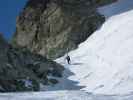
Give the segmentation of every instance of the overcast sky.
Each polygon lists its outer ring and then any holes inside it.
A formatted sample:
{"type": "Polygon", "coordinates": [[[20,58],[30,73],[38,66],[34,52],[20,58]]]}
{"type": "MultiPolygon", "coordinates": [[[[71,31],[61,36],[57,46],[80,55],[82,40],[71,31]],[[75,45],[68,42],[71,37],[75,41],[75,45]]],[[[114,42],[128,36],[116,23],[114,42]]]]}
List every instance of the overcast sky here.
{"type": "Polygon", "coordinates": [[[22,12],[22,9],[24,6],[27,0],[0,0],[0,32],[3,33],[4,36],[8,39],[11,37],[15,30],[16,18],[17,14],[18,16],[21,10],[22,12]]]}

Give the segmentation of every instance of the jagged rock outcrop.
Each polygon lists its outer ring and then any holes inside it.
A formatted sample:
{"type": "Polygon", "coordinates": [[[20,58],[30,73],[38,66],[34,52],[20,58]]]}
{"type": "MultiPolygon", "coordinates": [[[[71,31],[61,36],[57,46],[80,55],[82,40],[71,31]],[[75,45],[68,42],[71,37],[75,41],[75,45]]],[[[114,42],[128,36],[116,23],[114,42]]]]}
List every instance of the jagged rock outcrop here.
{"type": "Polygon", "coordinates": [[[47,85],[54,84],[58,82],[59,81],[53,78],[56,77],[62,77],[62,75],[64,68],[60,65],[37,54],[34,54],[24,48],[14,48],[3,39],[1,35],[0,36],[0,92],[4,92],[21,91],[32,91],[30,90],[38,91],[40,87],[40,83],[47,85]],[[52,76],[53,77],[51,80],[48,76],[52,76]],[[54,80],[54,83],[53,81],[54,80]]]}
{"type": "Polygon", "coordinates": [[[79,43],[80,43],[87,39],[104,21],[104,16],[103,16],[96,12],[96,7],[105,4],[109,3],[116,0],[65,0],[29,0],[26,5],[23,11],[17,19],[16,31],[15,33],[12,41],[13,45],[17,45],[28,48],[28,49],[39,54],[47,56],[49,58],[53,59],[59,57],[63,55],[70,50],[75,49],[79,43]]]}

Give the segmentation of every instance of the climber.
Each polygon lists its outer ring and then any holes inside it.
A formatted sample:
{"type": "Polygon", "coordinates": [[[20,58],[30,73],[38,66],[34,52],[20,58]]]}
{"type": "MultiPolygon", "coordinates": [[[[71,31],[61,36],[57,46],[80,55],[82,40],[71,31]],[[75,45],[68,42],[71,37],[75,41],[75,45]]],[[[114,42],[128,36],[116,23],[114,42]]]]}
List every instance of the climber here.
{"type": "Polygon", "coordinates": [[[66,59],[68,64],[70,64],[71,60],[69,55],[67,53],[66,59]]]}

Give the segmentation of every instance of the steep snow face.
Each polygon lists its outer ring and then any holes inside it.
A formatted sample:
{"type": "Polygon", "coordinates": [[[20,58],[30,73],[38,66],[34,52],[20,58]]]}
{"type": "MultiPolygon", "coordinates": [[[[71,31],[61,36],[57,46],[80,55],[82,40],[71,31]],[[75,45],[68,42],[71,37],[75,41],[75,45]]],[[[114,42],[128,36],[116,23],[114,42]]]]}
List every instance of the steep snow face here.
{"type": "MultiPolygon", "coordinates": [[[[80,86],[86,86],[86,87],[82,89],[90,92],[102,94],[127,94],[133,92],[133,0],[120,0],[116,3],[102,8],[100,8],[100,12],[104,13],[108,19],[107,20],[100,29],[96,31],[93,35],[86,40],[86,41],[79,45],[78,49],[71,52],[69,54],[71,57],[72,63],[69,67],[65,64],[75,75],[74,75],[68,78],[75,81],[78,81],[80,86]],[[108,13],[106,12],[110,12],[110,14],[108,13]]],[[[64,58],[63,57],[57,60],[57,61],[61,63],[62,63],[64,58]]]]}

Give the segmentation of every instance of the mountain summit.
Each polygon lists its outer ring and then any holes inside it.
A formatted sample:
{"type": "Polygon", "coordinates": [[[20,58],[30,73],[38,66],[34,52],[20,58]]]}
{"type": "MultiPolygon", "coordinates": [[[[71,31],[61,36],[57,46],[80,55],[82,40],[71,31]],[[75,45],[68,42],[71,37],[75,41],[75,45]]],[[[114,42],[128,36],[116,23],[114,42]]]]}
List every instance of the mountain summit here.
{"type": "MultiPolygon", "coordinates": [[[[102,1],[106,1],[107,0],[103,0],[99,2],[98,1],[98,0],[69,0],[29,0],[26,5],[23,11],[17,19],[16,31],[13,38],[13,44],[28,48],[29,49],[33,52],[35,52],[39,54],[44,55],[51,59],[55,59],[55,58],[63,56],[65,53],[71,50],[77,48],[78,44],[84,41],[104,22],[104,17],[97,12],[97,7],[102,4],[102,1]]],[[[108,2],[103,2],[104,5],[108,2]]],[[[109,2],[115,0],[111,0],[107,3],[111,3],[109,2]]]]}

